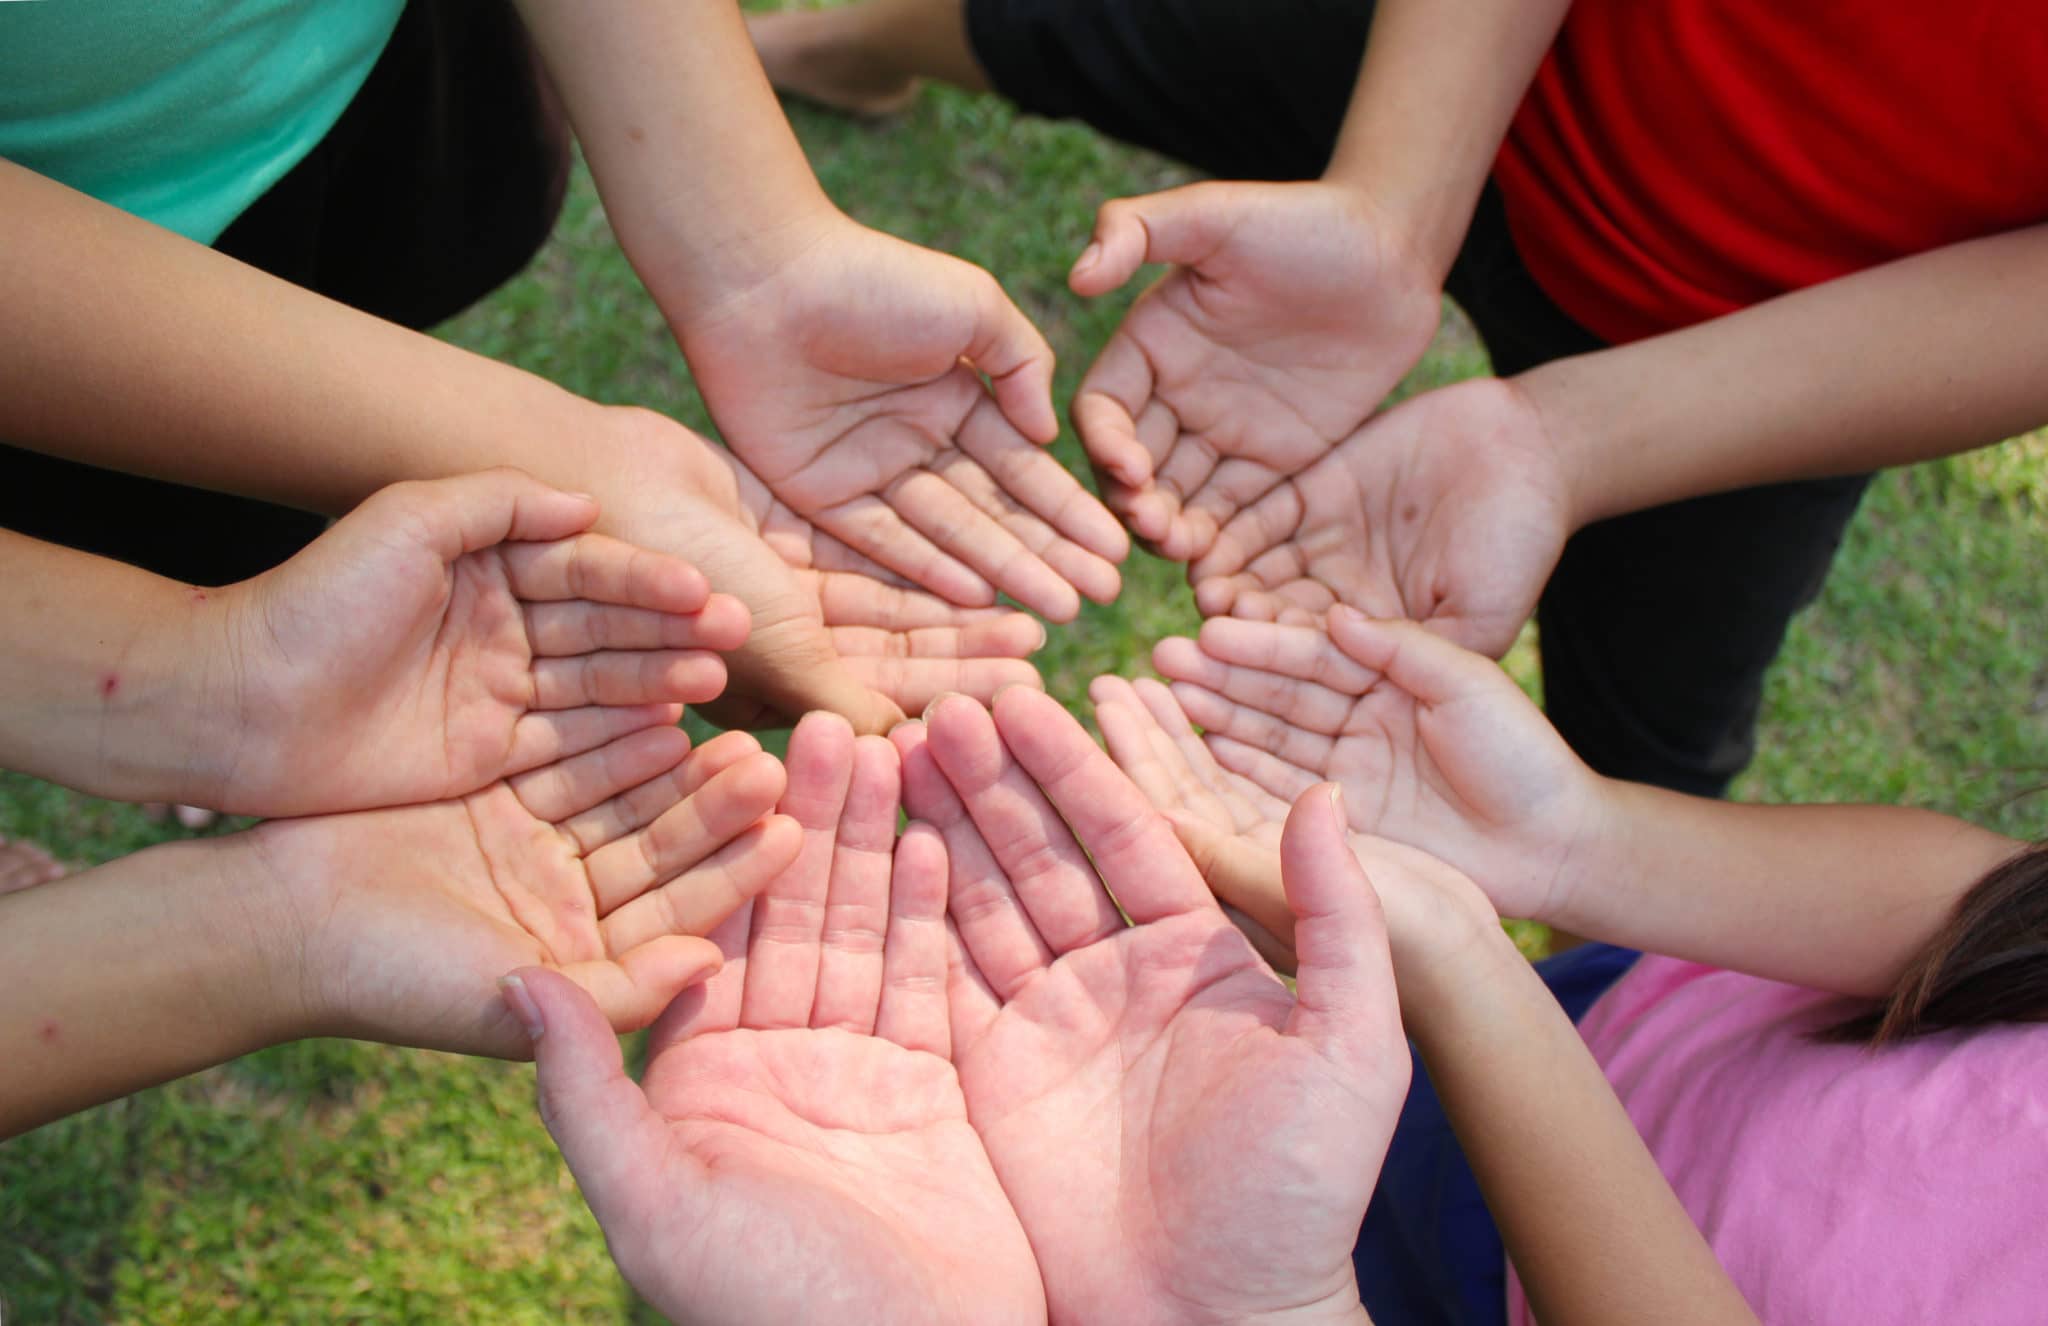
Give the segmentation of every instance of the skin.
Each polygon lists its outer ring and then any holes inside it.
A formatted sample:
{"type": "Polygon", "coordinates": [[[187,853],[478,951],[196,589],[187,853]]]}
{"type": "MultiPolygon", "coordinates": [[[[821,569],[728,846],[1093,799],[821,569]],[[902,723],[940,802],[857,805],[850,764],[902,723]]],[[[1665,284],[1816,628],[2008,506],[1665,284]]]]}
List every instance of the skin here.
{"type": "MultiPolygon", "coordinates": [[[[1534,1309],[1542,1320],[1584,1322],[1664,1321],[1747,1323],[1755,1320],[1670,1187],[1570,1020],[1502,931],[1492,906],[1470,878],[1423,853],[1353,831],[1338,808],[1322,841],[1322,868],[1382,897],[1405,1027],[1414,1039],[1534,1309]]],[[[1213,889],[1285,927],[1284,883],[1293,817],[1270,791],[1219,766],[1164,686],[1103,676],[1090,689],[1111,755],[1173,822],[1213,889]]]]}
{"type": "MultiPolygon", "coordinates": [[[[1167,825],[1059,704],[1033,692],[1008,690],[989,709],[955,696],[892,735],[904,757],[906,806],[945,837],[952,873],[950,911],[959,939],[948,987],[955,1057],[971,1117],[1033,1243],[1054,1321],[1362,1320],[1349,1252],[1407,1081],[1382,921],[1371,891],[1312,870],[1289,879],[1302,957],[1298,993],[1292,996],[1219,910],[1167,825]]],[[[1303,801],[1315,837],[1337,829],[1328,795],[1303,801]]]]}
{"type": "Polygon", "coordinates": [[[1126,541],[1114,521],[1042,447],[1058,433],[1050,398],[1052,350],[986,271],[855,224],[825,198],[774,100],[734,5],[614,7],[593,22],[588,7],[556,0],[521,0],[520,9],[565,100],[620,241],[668,320],[727,445],[793,510],[866,556],[951,601],[979,607],[1002,591],[1060,621],[1078,613],[1080,595],[1113,598],[1126,541]]]}
{"type": "Polygon", "coordinates": [[[271,821],[247,833],[153,848],[65,880],[0,897],[0,958],[30,993],[0,1009],[0,1051],[17,1069],[0,1082],[0,1134],[11,1135],[74,1111],[269,1045],[310,1036],[354,1036],[469,1053],[523,1058],[530,1041],[497,996],[495,980],[511,969],[542,963],[588,993],[605,1024],[622,1032],[648,1024],[681,990],[718,966],[718,948],[704,937],[796,857],[800,831],[772,809],[785,784],[780,766],[744,734],[729,734],[691,754],[684,733],[659,727],[490,785],[463,798],[398,809],[271,821]]]}
{"type": "Polygon", "coordinates": [[[507,469],[454,479],[396,486],[375,496],[283,566],[243,584],[205,592],[83,554],[0,534],[23,573],[6,587],[8,701],[0,707],[0,751],[10,766],[105,796],[186,801],[251,815],[286,816],[446,799],[583,751],[640,728],[675,723],[682,705],[715,697],[726,675],[716,650],[736,648],[747,636],[746,611],[682,561],[584,532],[597,516],[596,504],[507,469]],[[307,713],[346,713],[345,722],[306,724],[307,713]]]}
{"type": "Polygon", "coordinates": [[[946,855],[935,833],[915,826],[897,843],[898,767],[893,748],[828,716],[812,715],[792,735],[785,809],[804,827],[798,860],[719,934],[727,965],[710,983],[672,1008],[654,1030],[643,1087],[625,1077],[616,1041],[584,997],[551,972],[520,972],[506,994],[534,1032],[541,1110],[634,1288],[677,1322],[777,1322],[825,1314],[850,1321],[1045,1321],[1044,1297],[1030,1246],[969,1118],[960,1080],[951,1060],[946,1001],[946,855]]]}
{"type": "MultiPolygon", "coordinates": [[[[1220,767],[1282,800],[1328,778],[1347,787],[1352,828],[1433,854],[1472,876],[1501,914],[1532,918],[1586,937],[1813,988],[1869,997],[1883,997],[1973,884],[2024,845],[1948,816],[1900,806],[1743,806],[1602,778],[1585,767],[1501,668],[1413,623],[1371,620],[1339,607],[1323,629],[1213,620],[1196,641],[1162,641],[1154,661],[1220,767]]],[[[1235,896],[1231,899],[1256,918],[1273,910],[1235,896]]]]}

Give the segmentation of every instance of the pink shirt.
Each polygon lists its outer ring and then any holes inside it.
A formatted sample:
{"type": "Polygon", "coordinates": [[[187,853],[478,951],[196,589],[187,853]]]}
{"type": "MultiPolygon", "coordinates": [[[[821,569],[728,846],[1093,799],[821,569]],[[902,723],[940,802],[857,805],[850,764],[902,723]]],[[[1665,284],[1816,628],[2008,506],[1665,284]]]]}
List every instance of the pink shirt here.
{"type": "MultiPolygon", "coordinates": [[[[2012,1026],[1923,1038],[1879,1053],[1811,1042],[1803,1034],[1837,1020],[1853,1006],[1832,996],[1647,954],[1584,1016],[1580,1031],[1688,1212],[1762,1320],[1787,1326],[2048,1323],[2048,1026],[2012,1026]]],[[[1507,1319],[1521,1325],[1534,1320],[1510,1266],[1507,1319]]]]}

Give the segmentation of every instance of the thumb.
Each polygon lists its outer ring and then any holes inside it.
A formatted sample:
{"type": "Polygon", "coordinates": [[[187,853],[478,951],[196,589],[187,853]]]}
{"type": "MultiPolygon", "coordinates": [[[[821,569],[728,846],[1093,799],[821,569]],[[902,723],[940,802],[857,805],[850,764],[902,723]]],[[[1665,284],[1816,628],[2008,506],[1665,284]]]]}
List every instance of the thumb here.
{"type": "Polygon", "coordinates": [[[1205,182],[1140,197],[1110,200],[1099,209],[1092,241],[1077,260],[1069,275],[1069,285],[1078,295],[1096,296],[1121,287],[1145,262],[1195,266],[1214,253],[1234,221],[1220,204],[1219,190],[1225,186],[1205,182]]]}
{"type": "Polygon", "coordinates": [[[1059,434],[1059,422],[1051,394],[1055,363],[1054,351],[1035,325],[1016,307],[993,276],[977,269],[976,322],[964,356],[977,371],[987,376],[1000,411],[1021,434],[1037,444],[1051,443],[1059,434]]]}
{"type": "Polygon", "coordinates": [[[1294,944],[1297,957],[1297,1002],[1286,1028],[1332,1060],[1359,1074],[1376,1070],[1389,1053],[1401,1052],[1402,1034],[1388,934],[1380,900],[1347,841],[1347,826],[1337,786],[1325,783],[1304,793],[1291,808],[1281,839],[1281,872],[1288,902],[1295,917],[1294,944]]]}
{"type": "Polygon", "coordinates": [[[618,1041],[611,1027],[590,996],[564,975],[530,966],[502,979],[503,998],[534,1040],[539,1112],[600,1223],[611,1233],[615,1224],[632,1223],[638,1207],[637,1195],[647,1188],[653,1167],[667,1145],[667,1125],[651,1107],[639,1086],[626,1075],[618,1041]]]}
{"type": "Polygon", "coordinates": [[[546,542],[568,538],[589,528],[600,514],[594,497],[558,490],[516,468],[502,467],[454,477],[397,484],[375,496],[364,507],[424,535],[446,561],[509,541],[546,542]]]}

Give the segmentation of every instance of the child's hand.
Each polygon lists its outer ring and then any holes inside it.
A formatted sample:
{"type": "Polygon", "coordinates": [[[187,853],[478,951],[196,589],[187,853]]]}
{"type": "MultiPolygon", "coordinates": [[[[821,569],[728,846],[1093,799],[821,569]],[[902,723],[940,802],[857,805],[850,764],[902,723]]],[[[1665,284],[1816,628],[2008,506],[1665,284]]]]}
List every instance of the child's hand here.
{"type": "Polygon", "coordinates": [[[720,954],[706,936],[794,860],[801,837],[796,823],[772,812],[786,782],[781,765],[746,734],[725,734],[693,753],[683,732],[665,727],[624,736],[599,749],[491,785],[465,798],[408,808],[267,822],[247,835],[245,848],[264,877],[278,879],[288,901],[284,988],[305,1001],[299,1034],[331,1034],[511,1058],[528,1054],[529,1038],[499,997],[498,979],[518,967],[553,967],[588,991],[616,1031],[646,1026],[683,989],[719,967],[720,954]]]}
{"type": "MultiPolygon", "coordinates": [[[[1291,805],[1248,779],[1220,767],[1171,694],[1158,682],[1101,676],[1089,687],[1097,722],[1112,759],[1165,816],[1217,897],[1245,918],[1238,922],[1257,946],[1269,938],[1287,957],[1283,969],[1293,968],[1294,920],[1282,882],[1282,838],[1291,805]]],[[[1498,933],[1498,913],[1472,881],[1427,853],[1383,838],[1352,831],[1345,844],[1370,878],[1383,903],[1397,979],[1407,1000],[1417,973],[1458,958],[1458,951],[1476,936],[1498,933]]]]}
{"type": "Polygon", "coordinates": [[[1199,643],[1181,637],[1160,642],[1153,660],[1188,719],[1202,727],[1217,762],[1277,799],[1289,800],[1320,780],[1343,786],[1352,829],[1420,848],[1471,875],[1503,916],[1544,920],[1564,905],[1574,854],[1595,832],[1606,807],[1601,785],[1499,667],[1409,622],[1373,621],[1340,606],[1329,615],[1329,630],[1213,618],[1204,624],[1199,643]]]}
{"type": "Polygon", "coordinates": [[[201,596],[195,618],[219,620],[226,657],[213,672],[227,712],[207,738],[232,749],[217,784],[187,799],[224,810],[266,816],[317,814],[453,798],[642,728],[675,724],[682,704],[706,701],[723,690],[726,669],[716,652],[743,644],[749,625],[741,603],[710,591],[703,575],[683,561],[584,532],[598,516],[597,505],[510,469],[395,486],[376,494],[287,564],[250,582],[201,596]]]}

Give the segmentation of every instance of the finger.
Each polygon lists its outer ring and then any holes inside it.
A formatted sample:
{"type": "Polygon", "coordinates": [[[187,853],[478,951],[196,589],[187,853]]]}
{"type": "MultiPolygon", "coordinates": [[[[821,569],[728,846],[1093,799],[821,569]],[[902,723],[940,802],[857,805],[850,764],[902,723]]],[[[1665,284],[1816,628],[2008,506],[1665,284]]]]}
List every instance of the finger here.
{"type": "Polygon", "coordinates": [[[1177,809],[1166,816],[1183,846],[1196,863],[1205,882],[1218,899],[1244,914],[1275,940],[1291,948],[1294,932],[1294,914],[1289,908],[1282,885],[1279,854],[1240,835],[1228,834],[1196,815],[1177,809]]]}
{"type": "Polygon", "coordinates": [[[667,1150],[668,1128],[637,1085],[626,1074],[617,1038],[592,998],[562,974],[531,966],[506,977],[506,1001],[522,1022],[541,1031],[533,1043],[539,1113],[598,1220],[607,1227],[629,1227],[643,1217],[648,1165],[667,1150]]]}
{"type": "Polygon", "coordinates": [[[696,613],[708,605],[710,582],[694,566],[674,556],[645,549],[604,535],[588,534],[553,542],[517,545],[504,551],[510,583],[520,598],[532,601],[582,600],[674,613],[696,613]]]}
{"type": "Polygon", "coordinates": [[[1156,380],[1150,362],[1134,337],[1121,329],[1109,340],[1085,377],[1071,407],[1075,428],[1092,463],[1129,488],[1141,490],[1149,486],[1156,461],[1165,454],[1164,446],[1156,450],[1146,446],[1138,418],[1152,400],[1156,380]]]}
{"type": "Polygon", "coordinates": [[[775,815],[754,824],[700,864],[620,907],[599,924],[609,952],[623,952],[666,934],[707,935],[756,896],[794,860],[801,845],[801,831],[787,816],[775,815]]]}
{"type": "Polygon", "coordinates": [[[997,996],[1009,1000],[1054,958],[967,811],[933,757],[924,723],[905,723],[889,734],[901,760],[906,813],[931,826],[943,838],[948,865],[948,913],[974,966],[997,996]]]}
{"type": "Polygon", "coordinates": [[[1118,677],[1100,676],[1088,688],[1098,727],[1112,760],[1132,779],[1155,807],[1163,812],[1184,804],[1185,786],[1163,763],[1152,737],[1153,723],[1128,681],[1118,677]]]}
{"type": "MultiPolygon", "coordinates": [[[[959,452],[935,459],[931,468],[976,507],[988,514],[1031,556],[1039,560],[1064,583],[1096,602],[1112,601],[1120,587],[1121,577],[1116,564],[1063,534],[1037,514],[1024,508],[998,485],[998,479],[975,460],[959,452]]],[[[1015,452],[1050,466],[1071,485],[1076,496],[1115,528],[1117,542],[1127,555],[1128,540],[1119,524],[1048,454],[1014,437],[1015,452]]]]}
{"type": "MultiPolygon", "coordinates": [[[[1160,736],[1170,744],[1182,769],[1208,789],[1222,809],[1207,811],[1221,821],[1227,817],[1241,832],[1269,826],[1277,831],[1292,803],[1274,798],[1264,789],[1220,767],[1201,734],[1195,728],[1170,690],[1159,682],[1143,679],[1133,686],[1141,702],[1153,718],[1160,736]]],[[[1208,809],[1190,798],[1191,809],[1208,809]]]]}
{"type": "Polygon", "coordinates": [[[962,630],[1023,616],[1010,607],[965,607],[947,602],[932,595],[884,583],[865,573],[821,572],[817,584],[822,619],[828,627],[865,627],[892,633],[910,633],[925,630],[962,630]]]}
{"type": "Polygon", "coordinates": [[[1290,803],[1320,781],[1321,775],[1315,770],[1285,762],[1256,747],[1210,732],[1202,738],[1218,763],[1225,769],[1242,777],[1272,796],[1290,803]]]}
{"type": "Polygon", "coordinates": [[[712,594],[702,609],[687,614],[572,600],[556,602],[529,602],[522,605],[529,645],[538,657],[566,657],[608,650],[707,649],[729,651],[745,644],[750,618],[743,602],[727,594],[712,594]]]}
{"type": "Polygon", "coordinates": [[[946,994],[949,1037],[954,1060],[971,1049],[1000,1013],[1002,1002],[989,981],[975,964],[949,912],[945,922],[946,994]]]}
{"type": "Polygon", "coordinates": [[[1313,469],[1279,485],[1229,520],[1215,537],[1208,551],[1190,565],[1189,580],[1197,582],[1234,575],[1270,550],[1294,538],[1307,511],[1301,486],[1314,480],[1313,469]]]}
{"type": "Polygon", "coordinates": [[[1379,1070],[1390,1047],[1400,1047],[1402,1034],[1386,923],[1380,900],[1347,841],[1346,821],[1336,786],[1326,784],[1305,794],[1290,813],[1281,842],[1281,871],[1289,906],[1295,916],[1294,945],[1297,956],[1296,1004],[1283,1031],[1306,1042],[1329,1058],[1363,1076],[1379,1070]]]}
{"type": "Polygon", "coordinates": [[[747,694],[722,696],[716,704],[789,715],[791,720],[813,710],[824,710],[842,715],[860,732],[885,732],[905,716],[900,708],[854,675],[834,644],[831,635],[811,620],[799,616],[757,624],[745,651],[733,660],[734,674],[745,677],[747,694]]]}
{"type": "MultiPolygon", "coordinates": [[[[641,829],[597,847],[586,855],[585,867],[600,916],[605,916],[649,890],[700,864],[774,810],[786,784],[782,765],[764,752],[746,756],[707,781],[697,792],[672,804],[641,829]]],[[[674,786],[664,777],[648,795],[658,798],[674,786]]]]}
{"type": "Polygon", "coordinates": [[[1153,664],[1162,677],[1210,690],[1231,701],[1325,735],[1342,732],[1362,694],[1372,686],[1375,677],[1334,648],[1324,631],[1221,618],[1204,622],[1201,644],[1182,638],[1168,638],[1154,647],[1153,664]]]}
{"type": "Polygon", "coordinates": [[[652,727],[672,727],[682,719],[682,704],[659,703],[625,706],[594,706],[562,710],[529,712],[515,721],[504,767],[512,773],[530,770],[597,748],[623,735],[652,727]]]}
{"type": "Polygon", "coordinates": [[[977,507],[958,488],[930,470],[915,470],[893,483],[883,496],[905,523],[954,553],[960,561],[990,585],[1056,621],[1071,620],[1079,611],[1078,592],[988,512],[977,507]]]}
{"type": "Polygon", "coordinates": [[[1072,831],[1007,749],[987,708],[961,696],[938,699],[926,715],[927,747],[1043,940],[1056,955],[1100,941],[1125,927],[1122,919],[1072,831]]]}
{"type": "Polygon", "coordinates": [[[666,726],[645,729],[618,739],[598,749],[508,779],[510,786],[521,804],[542,822],[559,825],[679,767],[691,751],[690,737],[679,728],[666,726]]]}
{"type": "Polygon", "coordinates": [[[1069,285],[1082,296],[1100,295],[1123,285],[1145,262],[1193,266],[1212,255],[1227,236],[1235,218],[1216,206],[1219,195],[1214,185],[1194,185],[1138,197],[1111,200],[1100,207],[1092,240],[1070,272],[1069,285]]]}
{"type": "Polygon", "coordinates": [[[917,660],[848,658],[848,667],[858,676],[910,712],[921,712],[943,694],[955,692],[986,703],[1002,690],[1013,688],[1041,689],[1044,684],[1034,666],[1021,660],[917,660]]]}
{"type": "Polygon", "coordinates": [[[951,1057],[947,1000],[947,860],[942,837],[928,825],[913,822],[896,843],[889,889],[888,916],[881,992],[874,1033],[905,1048],[951,1057]]]}
{"type": "Polygon", "coordinates": [[[557,969],[587,991],[617,1033],[637,1031],[653,1023],[682,991],[715,975],[723,959],[717,945],[705,937],[662,934],[610,959],[567,964],[557,969]]]}
{"type": "Polygon", "coordinates": [[[700,649],[590,653],[569,658],[543,658],[533,661],[534,708],[544,711],[559,711],[593,705],[624,706],[660,703],[701,703],[717,697],[726,686],[726,664],[718,654],[700,649]]]}
{"type": "Polygon", "coordinates": [[[883,737],[866,736],[855,742],[852,775],[839,821],[824,915],[816,991],[809,1020],[813,1028],[837,1027],[861,1035],[874,1035],[884,980],[884,947],[890,924],[890,878],[900,800],[900,768],[894,747],[883,737]]]}
{"type": "MultiPolygon", "coordinates": [[[[550,819],[576,843],[580,853],[587,856],[604,846],[653,823],[663,813],[707,784],[714,776],[760,750],[760,743],[746,732],[721,733],[669,769],[664,776],[653,777],[593,807],[570,816],[550,819]]],[[[521,799],[533,808],[523,793],[521,799]]],[[[551,818],[534,810],[542,819],[551,818]]]]}
{"type": "Polygon", "coordinates": [[[685,988],[657,1018],[648,1035],[645,1087],[658,1098],[664,1052],[676,1044],[698,1035],[737,1028],[743,993],[745,960],[753,908],[746,905],[718,925],[706,938],[718,948],[724,962],[720,969],[704,982],[685,988]]]}
{"type": "Polygon", "coordinates": [[[373,495],[360,509],[366,519],[393,522],[425,535],[427,542],[446,562],[512,540],[561,540],[575,535],[595,522],[599,513],[594,497],[562,492],[514,468],[501,467],[454,477],[394,484],[373,495]]]}
{"type": "Polygon", "coordinates": [[[1187,718],[1213,736],[1223,736],[1265,753],[1293,767],[1325,775],[1335,752],[1335,740],[1318,732],[1298,728],[1286,720],[1231,701],[1207,689],[1187,683],[1174,682],[1171,693],[1187,718]]]}
{"type": "Polygon", "coordinates": [[[1059,535],[1113,563],[1122,561],[1129,551],[1128,537],[1117,520],[1054,455],[1017,434],[994,409],[978,404],[962,426],[956,439],[957,450],[988,476],[996,488],[1021,510],[1035,515],[1059,535]]]}
{"type": "Polygon", "coordinates": [[[851,658],[882,658],[962,660],[1023,659],[1042,647],[1047,638],[1045,628],[1026,613],[1006,612],[999,615],[979,617],[960,625],[932,626],[900,630],[877,626],[837,625],[830,628],[830,638],[841,654],[851,658]]]}
{"type": "Polygon", "coordinates": [[[1425,707],[1444,704],[1466,694],[1519,691],[1498,665],[1413,622],[1372,618],[1354,608],[1340,604],[1331,609],[1327,618],[1330,642],[1367,677],[1384,677],[1425,707]]]}
{"type": "Polygon", "coordinates": [[[1282,940],[1243,912],[1225,902],[1221,908],[1226,918],[1245,938],[1259,956],[1276,974],[1291,977],[1296,971],[1295,955],[1289,943],[1282,940]]]}
{"type": "MultiPolygon", "coordinates": [[[[904,512],[882,496],[871,494],[816,512],[817,525],[912,583],[952,603],[969,606],[991,605],[996,599],[996,588],[971,566],[905,518],[904,512]]],[[[946,527],[939,525],[939,539],[949,538],[946,527]]]]}
{"type": "Polygon", "coordinates": [[[796,1028],[809,1026],[818,985],[821,950],[837,835],[854,771],[856,738],[850,725],[833,714],[808,714],[793,731],[785,760],[789,781],[778,808],[800,826],[803,845],[793,864],[772,882],[756,903],[741,1024],[750,1028],[796,1028]]]}
{"type": "Polygon", "coordinates": [[[1167,825],[1140,792],[1057,701],[1037,692],[1012,687],[996,697],[993,713],[1003,743],[1069,826],[1117,903],[1138,924],[1212,906],[1207,890],[1167,825]]]}
{"type": "Polygon", "coordinates": [[[1027,438],[1042,445],[1053,441],[1059,433],[1058,419],[1052,403],[1051,391],[1055,362],[1053,350],[1035,326],[1016,308],[993,277],[982,271],[976,286],[976,322],[963,357],[989,379],[992,393],[1004,416],[1027,438]]]}

